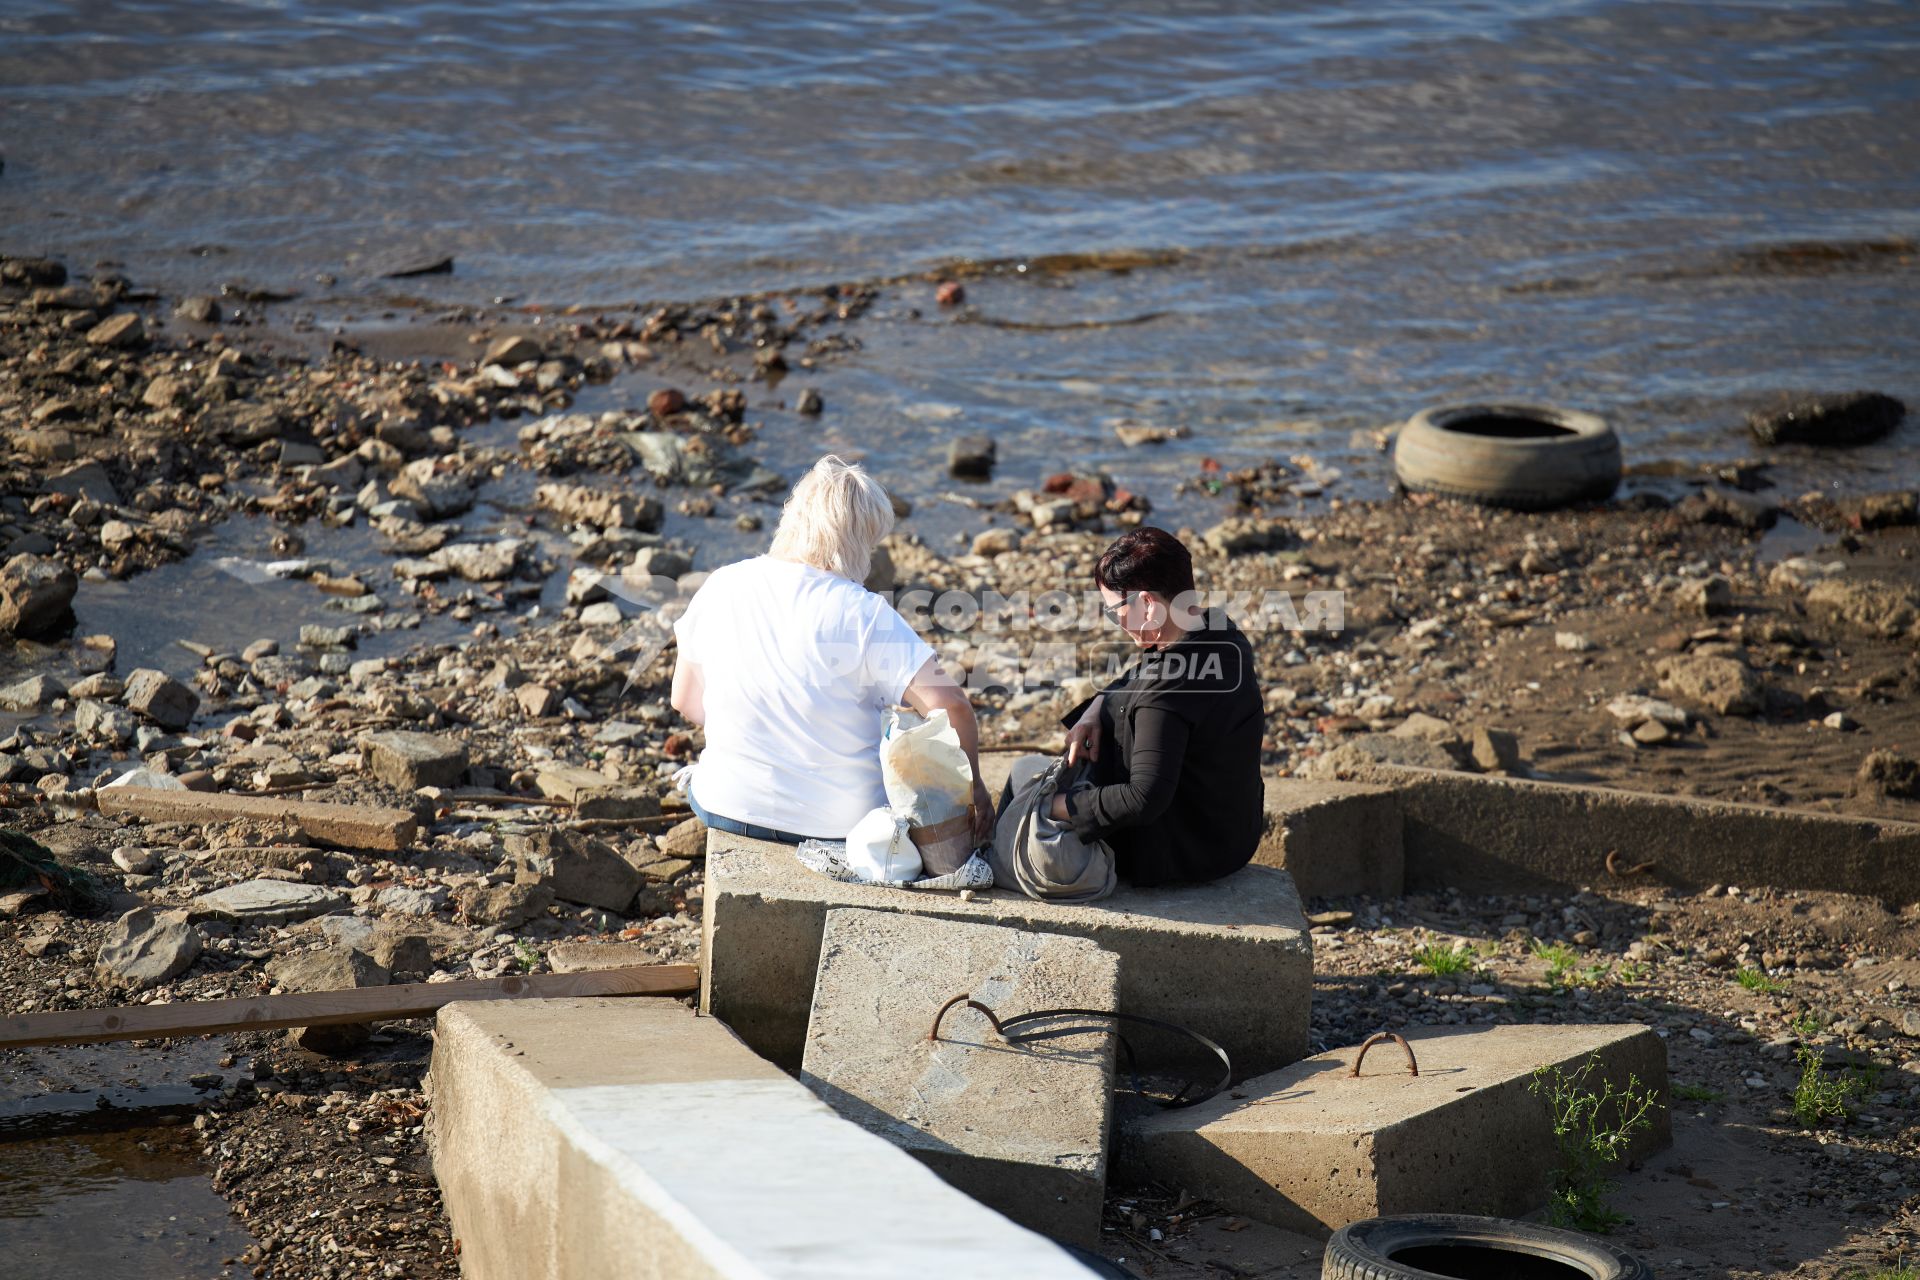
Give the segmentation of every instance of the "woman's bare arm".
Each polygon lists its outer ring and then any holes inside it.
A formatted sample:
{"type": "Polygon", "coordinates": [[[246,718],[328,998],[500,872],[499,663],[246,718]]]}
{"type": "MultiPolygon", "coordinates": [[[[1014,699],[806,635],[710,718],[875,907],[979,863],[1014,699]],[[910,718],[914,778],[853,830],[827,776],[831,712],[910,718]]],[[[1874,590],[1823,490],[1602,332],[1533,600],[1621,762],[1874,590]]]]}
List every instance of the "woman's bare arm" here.
{"type": "Polygon", "coordinates": [[[700,666],[682,655],[677,658],[672,679],[670,702],[673,708],[694,725],[704,726],[705,719],[703,674],[700,666]]]}
{"type": "Polygon", "coordinates": [[[930,715],[937,710],[945,710],[966,754],[972,771],[976,826],[976,835],[983,837],[992,824],[993,804],[981,778],[978,754],[978,727],[975,712],[965,691],[941,667],[937,657],[930,657],[922,666],[910,682],[904,696],[906,704],[921,715],[930,715]]]}

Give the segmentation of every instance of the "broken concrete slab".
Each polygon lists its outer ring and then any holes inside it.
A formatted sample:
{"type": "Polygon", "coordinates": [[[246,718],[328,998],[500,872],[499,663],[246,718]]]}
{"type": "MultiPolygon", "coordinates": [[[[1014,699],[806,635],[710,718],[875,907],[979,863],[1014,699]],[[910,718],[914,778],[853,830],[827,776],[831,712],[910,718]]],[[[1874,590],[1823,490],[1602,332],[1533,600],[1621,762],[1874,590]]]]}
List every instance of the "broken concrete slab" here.
{"type": "Polygon", "coordinates": [[[546,959],[552,971],[560,974],[592,971],[656,963],[658,958],[650,948],[638,943],[597,941],[584,939],[571,939],[554,943],[546,952],[546,959]]]}
{"type": "Polygon", "coordinates": [[[1599,1064],[1582,1082],[1597,1094],[1608,1084],[1623,1090],[1631,1077],[1657,1097],[1653,1128],[1634,1139],[1622,1156],[1638,1158],[1670,1143],[1665,1046],[1650,1028],[1631,1026],[1518,1025],[1426,1031],[1409,1037],[1420,1071],[1413,1077],[1400,1048],[1389,1041],[1369,1049],[1360,1078],[1350,1076],[1359,1048],[1333,1050],[1242,1085],[1193,1108],[1159,1113],[1134,1124],[1122,1146],[1124,1166],[1260,1221],[1285,1229],[1325,1234],[1349,1222],[1384,1214],[1455,1213],[1518,1217],[1545,1204],[1557,1157],[1548,1105],[1527,1087],[1536,1068],[1556,1066],[1574,1073],[1592,1056],[1599,1064]]]}
{"type": "Polygon", "coordinates": [[[1405,817],[1404,834],[1407,889],[1413,891],[1501,892],[1612,882],[1605,866],[1609,853],[1617,853],[1616,865],[1653,864],[1641,874],[1648,880],[1685,889],[1727,883],[1874,895],[1896,905],[1920,901],[1920,824],[1596,787],[1369,764],[1343,771],[1343,778],[1395,788],[1405,817]]]}
{"type": "Polygon", "coordinates": [[[290,825],[317,842],[349,848],[396,853],[411,846],[417,834],[418,820],[412,811],[369,806],[291,801],[286,798],[130,786],[103,787],[94,792],[98,809],[103,815],[135,817],[156,822],[213,822],[234,819],[250,819],[290,825]]]}
{"type": "Polygon", "coordinates": [[[961,1006],[946,1015],[939,1042],[927,1038],[935,1016],[947,1001],[962,992],[1004,1016],[1047,1008],[1118,1009],[1119,961],[1090,939],[869,910],[845,909],[828,912],[800,1079],[840,1114],[912,1153],[953,1185],[1025,1226],[1086,1246],[1098,1244],[1105,1184],[1116,1036],[1111,1021],[1066,1017],[1022,1029],[1047,1032],[1044,1040],[1009,1047],[981,1013],[961,1006]]]}
{"type": "Polygon", "coordinates": [[[798,864],[791,848],[709,830],[703,917],[703,1009],[726,1022],[753,1048],[785,1066],[800,1065],[827,911],[850,906],[1092,938],[1121,959],[1121,1011],[1171,1020],[1198,1031],[1228,1048],[1237,1077],[1260,1074],[1296,1060],[1306,1052],[1312,951],[1299,898],[1289,874],[1255,865],[1208,884],[1139,889],[1124,885],[1110,898],[1088,905],[1048,904],[1005,890],[975,891],[970,901],[953,894],[838,882],[816,875],[798,864]]]}
{"type": "Polygon", "coordinates": [[[542,914],[553,904],[555,895],[550,885],[543,883],[524,884],[514,883],[494,886],[482,885],[463,886],[454,893],[454,901],[462,915],[471,923],[481,926],[499,925],[509,928],[515,928],[542,914]]]}
{"type": "Polygon", "coordinates": [[[630,998],[464,1003],[446,1006],[439,1013],[431,1071],[434,1169],[469,1280],[636,1276],[718,1280],[749,1276],[778,1280],[892,1280],[911,1275],[1005,1275],[1030,1280],[1084,1280],[1089,1273],[1059,1247],[965,1196],[891,1144],[840,1118],[802,1086],[747,1050],[719,1023],[664,1000],[630,998]]]}
{"type": "Polygon", "coordinates": [[[465,742],[451,736],[405,731],[386,731],[366,735],[360,741],[370,772],[381,781],[403,790],[415,790],[424,786],[455,786],[464,776],[468,767],[468,751],[465,742]]]}
{"type": "Polygon", "coordinates": [[[236,884],[195,897],[188,905],[189,919],[224,919],[247,925],[285,924],[341,910],[347,902],[340,894],[319,886],[273,879],[257,879],[236,884]]]}
{"type": "Polygon", "coordinates": [[[1353,783],[1268,777],[1265,783],[1266,828],[1253,862],[1289,871],[1302,898],[1360,895],[1399,896],[1404,885],[1403,818],[1398,800],[1389,788],[1353,783]]]}

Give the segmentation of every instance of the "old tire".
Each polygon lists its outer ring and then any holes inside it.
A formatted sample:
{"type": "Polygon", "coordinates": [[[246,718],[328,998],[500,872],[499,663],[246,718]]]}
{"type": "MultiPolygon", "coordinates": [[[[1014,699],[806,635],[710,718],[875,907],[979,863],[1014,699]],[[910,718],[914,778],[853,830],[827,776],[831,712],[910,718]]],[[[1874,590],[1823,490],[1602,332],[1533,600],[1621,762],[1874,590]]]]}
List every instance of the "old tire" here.
{"type": "Polygon", "coordinates": [[[1349,1224],[1333,1234],[1323,1258],[1323,1280],[1652,1280],[1653,1273],[1645,1263],[1600,1240],[1569,1231],[1500,1218],[1437,1214],[1379,1217],[1349,1224]]]}
{"type": "Polygon", "coordinates": [[[1472,404],[1427,409],[1413,416],[1397,435],[1394,451],[1395,473],[1402,488],[1522,510],[1543,510],[1579,502],[1605,500],[1617,489],[1622,471],[1620,440],[1609,425],[1595,414],[1546,406],[1472,404]]]}

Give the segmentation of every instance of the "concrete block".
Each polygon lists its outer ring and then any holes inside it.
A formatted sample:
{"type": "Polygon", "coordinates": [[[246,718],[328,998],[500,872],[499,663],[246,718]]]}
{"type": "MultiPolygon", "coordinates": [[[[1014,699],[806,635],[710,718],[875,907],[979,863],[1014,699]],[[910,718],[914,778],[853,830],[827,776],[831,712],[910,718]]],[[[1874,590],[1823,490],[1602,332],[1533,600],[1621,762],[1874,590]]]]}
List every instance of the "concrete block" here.
{"type": "Polygon", "coordinates": [[[668,1000],[638,998],[459,1003],[439,1013],[431,1074],[433,1163],[468,1280],[697,1280],[765,1277],[771,1280],[896,1280],[900,1276],[977,1275],[1083,1280],[1090,1274],[1057,1246],[954,1190],[904,1152],[837,1116],[802,1086],[750,1052],[721,1025],[668,1000]]]}
{"type": "Polygon", "coordinates": [[[1237,1079],[1264,1073],[1301,1058],[1307,1051],[1312,951],[1300,900],[1289,874],[1274,868],[1251,866],[1213,883],[1138,890],[1124,885],[1110,898],[1088,905],[1058,905],[996,888],[963,901],[957,894],[835,882],[805,870],[788,847],[709,831],[704,906],[703,1009],[726,1021],[753,1049],[792,1069],[800,1066],[827,912],[834,908],[853,907],[976,922],[1089,938],[1121,958],[1120,1010],[1176,1022],[1217,1040],[1232,1055],[1237,1079]]]}
{"type": "Polygon", "coordinates": [[[1400,1047],[1388,1041],[1368,1050],[1361,1078],[1349,1077],[1358,1048],[1334,1050],[1244,1084],[1197,1107],[1150,1116],[1133,1127],[1122,1147],[1127,1172],[1186,1189],[1227,1209],[1285,1229],[1325,1234],[1349,1222],[1383,1214],[1464,1213],[1517,1217],[1544,1205],[1556,1159],[1548,1107],[1527,1088],[1533,1070],[1554,1063],[1571,1072],[1596,1053],[1601,1065],[1585,1081],[1597,1091],[1603,1079],[1623,1088],[1630,1074],[1661,1098],[1652,1131],[1642,1134],[1627,1154],[1639,1158],[1670,1143],[1665,1046],[1653,1031],[1639,1026],[1513,1026],[1435,1030],[1408,1037],[1419,1060],[1420,1075],[1409,1075],[1400,1047]]]}
{"type": "Polygon", "coordinates": [[[1390,788],[1355,783],[1268,778],[1265,783],[1266,828],[1253,862],[1289,871],[1302,898],[1361,895],[1396,896],[1403,892],[1404,866],[1401,805],[1390,788]]]}
{"type": "Polygon", "coordinates": [[[1726,883],[1874,895],[1896,906],[1920,901],[1920,824],[1837,814],[1594,787],[1373,764],[1343,770],[1342,778],[1394,788],[1403,809],[1406,887],[1414,892],[1454,888],[1469,892],[1500,892],[1607,882],[1606,857],[1613,850],[1621,864],[1654,863],[1645,879],[1688,889],[1726,883]]]}
{"type": "Polygon", "coordinates": [[[1086,1246],[1098,1245],[1105,1182],[1116,1036],[1112,1021],[1064,1017],[1019,1029],[1046,1032],[1046,1039],[1009,1047],[982,1014],[962,1006],[946,1014],[939,1042],[927,1039],[932,1021],[945,1002],[964,992],[1002,1016],[1049,1008],[1117,1009],[1120,962],[1089,939],[867,910],[829,911],[800,1078],[840,1114],[908,1151],[956,1187],[1027,1227],[1086,1246]]]}

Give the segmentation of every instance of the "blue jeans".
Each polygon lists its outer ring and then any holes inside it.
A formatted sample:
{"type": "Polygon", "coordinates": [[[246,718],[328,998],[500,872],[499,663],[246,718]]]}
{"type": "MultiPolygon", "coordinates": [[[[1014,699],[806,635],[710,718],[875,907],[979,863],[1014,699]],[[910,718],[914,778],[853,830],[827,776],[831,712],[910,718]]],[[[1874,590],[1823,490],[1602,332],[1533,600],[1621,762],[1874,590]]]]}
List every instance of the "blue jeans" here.
{"type": "Polygon", "coordinates": [[[687,799],[692,812],[709,828],[749,838],[792,845],[798,845],[810,837],[743,822],[709,812],[699,803],[690,784],[687,789],[687,799]]]}

